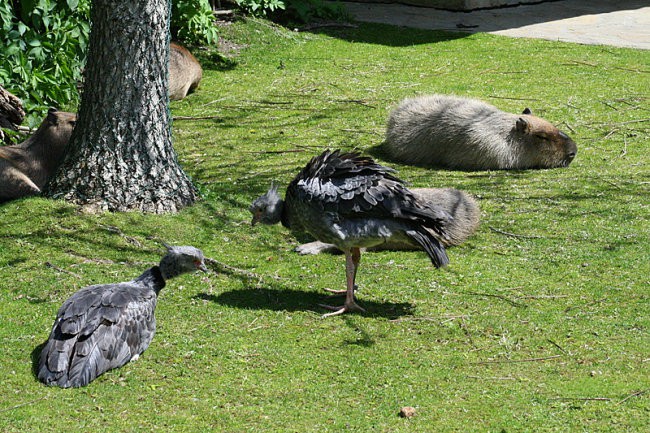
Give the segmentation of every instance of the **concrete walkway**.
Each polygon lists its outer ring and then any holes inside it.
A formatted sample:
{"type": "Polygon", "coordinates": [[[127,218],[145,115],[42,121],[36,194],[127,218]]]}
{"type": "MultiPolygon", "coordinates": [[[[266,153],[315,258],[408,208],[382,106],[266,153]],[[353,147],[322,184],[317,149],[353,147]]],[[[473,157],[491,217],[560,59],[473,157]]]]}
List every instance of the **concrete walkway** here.
{"type": "Polygon", "coordinates": [[[356,21],[391,24],[400,26],[472,33],[477,32],[485,32],[514,37],[526,37],[587,44],[597,44],[644,49],[650,49],[650,0],[561,0],[530,5],[480,10],[469,12],[456,12],[391,3],[364,3],[344,2],[345,6],[356,21]]]}

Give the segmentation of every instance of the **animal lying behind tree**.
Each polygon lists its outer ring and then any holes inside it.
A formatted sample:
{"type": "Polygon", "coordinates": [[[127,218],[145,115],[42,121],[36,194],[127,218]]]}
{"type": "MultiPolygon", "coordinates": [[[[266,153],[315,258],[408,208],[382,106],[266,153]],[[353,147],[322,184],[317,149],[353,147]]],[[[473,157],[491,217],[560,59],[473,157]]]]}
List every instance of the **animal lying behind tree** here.
{"type": "Polygon", "coordinates": [[[45,119],[33,135],[20,144],[0,147],[0,202],[11,200],[26,196],[39,194],[44,186],[62,162],[65,150],[68,143],[76,122],[76,114],[58,111],[54,109],[50,109],[45,119]]]}
{"type": "Polygon", "coordinates": [[[175,42],[170,42],[170,49],[169,72],[169,94],[170,100],[180,100],[186,97],[188,93],[192,92],[197,88],[202,77],[202,68],[197,60],[186,48],[175,42]]]}
{"type": "Polygon", "coordinates": [[[506,113],[487,103],[473,99],[442,95],[430,95],[405,99],[389,115],[385,141],[382,147],[391,159],[410,164],[472,170],[505,169],[550,168],[568,166],[576,156],[577,147],[573,140],[549,122],[533,115],[527,107],[521,115],[506,113]]]}
{"type": "MultiPolygon", "coordinates": [[[[445,247],[456,246],[461,244],[468,238],[475,233],[479,226],[480,214],[480,208],[475,199],[465,192],[452,188],[413,188],[409,190],[422,202],[430,203],[448,213],[452,217],[445,226],[447,237],[440,240],[445,247]]],[[[342,253],[335,245],[317,241],[299,245],[295,250],[302,255],[325,253],[342,253]]],[[[386,243],[367,249],[371,251],[388,250],[419,250],[423,248],[416,242],[410,242],[408,238],[400,240],[389,239],[386,243]]]]}

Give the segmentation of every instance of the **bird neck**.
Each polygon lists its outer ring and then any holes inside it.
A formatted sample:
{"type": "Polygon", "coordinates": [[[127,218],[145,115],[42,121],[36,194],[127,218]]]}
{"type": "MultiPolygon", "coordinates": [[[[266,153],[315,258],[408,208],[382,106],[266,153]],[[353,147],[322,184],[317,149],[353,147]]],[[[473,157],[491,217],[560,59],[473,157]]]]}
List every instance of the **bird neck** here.
{"type": "Polygon", "coordinates": [[[163,287],[164,288],[166,284],[165,279],[162,273],[160,268],[157,266],[153,266],[147,270],[139,277],[134,281],[144,286],[153,288],[153,289],[157,295],[163,287]]]}
{"type": "Polygon", "coordinates": [[[182,267],[177,258],[173,256],[168,254],[162,258],[158,267],[162,276],[165,281],[178,276],[189,271],[188,269],[182,267]]]}

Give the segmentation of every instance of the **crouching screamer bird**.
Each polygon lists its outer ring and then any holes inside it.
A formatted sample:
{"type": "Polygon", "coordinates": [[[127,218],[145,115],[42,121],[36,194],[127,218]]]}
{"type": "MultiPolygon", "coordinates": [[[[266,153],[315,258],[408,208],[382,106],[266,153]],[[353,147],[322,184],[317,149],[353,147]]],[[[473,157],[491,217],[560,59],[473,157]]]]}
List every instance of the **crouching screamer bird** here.
{"type": "Polygon", "coordinates": [[[168,279],[197,270],[207,271],[202,251],[192,246],[166,246],[167,252],[158,265],[150,268],[137,278],[128,282],[92,285],[81,289],[66,300],[58,311],[50,336],[40,354],[38,372],[38,379],[48,385],[65,388],[85,386],[105,372],[122,366],[128,362],[137,359],[148,347],[155,333],[156,323],[154,314],[158,295],[168,279]]]}
{"type": "Polygon", "coordinates": [[[414,196],[394,174],[394,170],[376,163],[373,159],[354,152],[344,153],[339,150],[327,151],[313,158],[288,185],[284,201],[279,196],[277,186],[273,185],[265,194],[255,200],[251,205],[252,223],[275,224],[279,222],[294,232],[305,232],[322,242],[333,244],[345,253],[347,289],[336,293],[345,293],[345,301],[342,307],[322,306],[334,311],[323,316],[327,317],[353,311],[366,311],[355,302],[355,281],[362,248],[377,246],[388,241],[414,241],[422,246],[436,268],[448,264],[449,260],[441,241],[446,238],[445,225],[452,217],[441,209],[414,196]]]}

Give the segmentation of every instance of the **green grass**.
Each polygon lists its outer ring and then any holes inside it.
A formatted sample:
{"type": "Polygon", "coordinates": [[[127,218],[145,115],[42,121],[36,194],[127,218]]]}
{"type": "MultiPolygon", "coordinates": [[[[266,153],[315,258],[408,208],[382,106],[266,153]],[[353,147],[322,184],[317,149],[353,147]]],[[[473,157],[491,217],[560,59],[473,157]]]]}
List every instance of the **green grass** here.
{"type": "Polygon", "coordinates": [[[3,353],[0,365],[0,431],[138,431],[435,432],[646,431],[650,422],[650,356],[649,315],[650,255],[649,84],[650,52],[483,35],[460,37],[453,34],[371,25],[319,34],[288,32],[257,20],[224,27],[223,37],[242,46],[234,67],[220,68],[202,56],[206,71],[198,92],[172,105],[173,115],[215,118],[174,122],[175,146],[182,164],[198,185],[204,200],[176,215],[86,214],[65,203],[35,198],[0,205],[0,338],[3,353]],[[285,185],[312,156],[327,148],[359,149],[396,168],[414,186],[458,187],[480,198],[483,226],[466,244],[449,250],[451,265],[443,270],[433,270],[423,252],[365,253],[358,278],[360,302],[369,313],[321,320],[324,287],[341,288],[345,280],[341,256],[301,257],[291,251],[298,243],[283,227],[250,226],[247,206],[275,180],[285,185]],[[388,110],[404,97],[434,92],[478,97],[516,113],[527,106],[573,136],[579,147],[577,159],[566,169],[507,172],[462,172],[409,167],[385,161],[377,151],[388,110]],[[161,242],[196,245],[221,264],[214,272],[178,277],[163,290],[157,310],[158,330],[151,346],[137,362],[106,374],[84,389],[62,390],[41,386],[32,373],[34,358],[48,334],[58,307],[71,293],[88,284],[129,280],[160,259],[161,242]],[[396,415],[403,405],[417,408],[416,417],[404,420],[396,415]]]}

